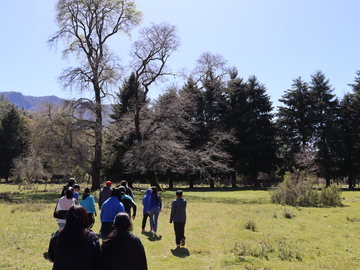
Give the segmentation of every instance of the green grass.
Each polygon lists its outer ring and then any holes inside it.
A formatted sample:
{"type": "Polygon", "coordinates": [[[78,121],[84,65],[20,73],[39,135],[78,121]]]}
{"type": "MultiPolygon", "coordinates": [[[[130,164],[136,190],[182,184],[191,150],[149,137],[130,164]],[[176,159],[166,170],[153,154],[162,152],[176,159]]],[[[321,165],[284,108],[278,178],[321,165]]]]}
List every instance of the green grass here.
{"type": "MultiPolygon", "coordinates": [[[[146,251],[149,269],[303,269],[360,269],[360,248],[358,241],[360,230],[360,196],[359,191],[346,191],[342,193],[344,207],[333,208],[295,207],[270,204],[270,193],[264,190],[236,189],[238,190],[226,189],[213,190],[205,189],[191,190],[184,189],[184,196],[188,202],[186,232],[187,239],[185,247],[175,251],[173,226],[169,223],[170,205],[174,197],[174,191],[166,191],[162,193],[163,201],[163,210],[160,214],[158,231],[160,238],[154,238],[147,234],[141,234],[142,205],[141,201],[145,191],[135,191],[136,201],[139,207],[138,215],[134,222],[134,233],[140,237],[146,251]]],[[[45,257],[51,234],[57,230],[57,223],[51,216],[62,187],[53,185],[43,186],[39,186],[33,190],[24,190],[18,186],[1,184],[0,193],[7,193],[10,200],[0,200],[0,258],[0,269],[51,269],[52,265],[45,257]]],[[[100,223],[98,214],[94,228],[94,232],[99,232],[100,223]]],[[[92,194],[97,198],[98,192],[92,194]]]]}

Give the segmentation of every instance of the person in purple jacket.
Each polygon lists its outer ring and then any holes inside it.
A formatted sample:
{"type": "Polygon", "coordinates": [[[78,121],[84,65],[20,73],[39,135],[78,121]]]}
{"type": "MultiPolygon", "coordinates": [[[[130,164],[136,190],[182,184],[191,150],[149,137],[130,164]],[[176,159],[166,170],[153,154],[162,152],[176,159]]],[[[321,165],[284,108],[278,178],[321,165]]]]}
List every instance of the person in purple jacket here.
{"type": "Polygon", "coordinates": [[[144,196],[142,200],[143,207],[143,211],[142,228],[142,232],[145,232],[145,228],[147,219],[149,216],[148,212],[150,200],[149,201],[151,194],[151,189],[147,189],[146,191],[146,195],[144,196]]]}

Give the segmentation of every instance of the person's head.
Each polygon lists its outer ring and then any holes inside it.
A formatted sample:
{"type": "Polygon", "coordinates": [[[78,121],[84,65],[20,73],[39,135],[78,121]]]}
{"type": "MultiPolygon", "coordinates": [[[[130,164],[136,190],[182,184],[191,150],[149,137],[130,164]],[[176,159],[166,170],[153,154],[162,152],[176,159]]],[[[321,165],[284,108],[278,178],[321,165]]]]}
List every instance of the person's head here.
{"type": "Polygon", "coordinates": [[[152,186],[151,189],[152,194],[157,194],[157,187],[156,186],[152,186]]]}
{"type": "Polygon", "coordinates": [[[180,198],[182,197],[183,193],[183,191],[181,190],[177,190],[176,192],[176,196],[180,198]]]}
{"type": "Polygon", "coordinates": [[[80,186],[78,184],[74,184],[76,185],[73,185],[74,190],[78,192],[80,191],[80,186]]]}
{"type": "Polygon", "coordinates": [[[119,198],[121,197],[121,192],[119,188],[113,188],[111,194],[111,196],[115,196],[119,198]]]}
{"type": "Polygon", "coordinates": [[[132,231],[132,222],[130,217],[127,213],[121,212],[116,215],[114,220],[114,224],[113,224],[116,229],[121,231],[126,232],[132,231]]]}
{"type": "Polygon", "coordinates": [[[74,189],[72,187],[68,187],[65,192],[65,195],[67,199],[72,199],[74,196],[74,189]]]}
{"type": "Polygon", "coordinates": [[[121,194],[125,194],[126,192],[126,188],[124,186],[120,186],[119,189],[121,193],[121,194]]]}
{"type": "Polygon", "coordinates": [[[127,185],[127,181],[126,180],[122,180],[120,183],[120,185],[126,187],[127,185]]]}
{"type": "Polygon", "coordinates": [[[89,194],[91,192],[89,188],[87,186],[84,190],[84,193],[89,194]]]}
{"type": "Polygon", "coordinates": [[[146,190],[146,195],[151,195],[151,189],[150,188],[146,190]]]}
{"type": "Polygon", "coordinates": [[[74,205],[72,206],[71,206],[67,214],[66,223],[65,228],[77,231],[84,229],[89,227],[88,217],[85,208],[79,205],[74,205]]]}
{"type": "Polygon", "coordinates": [[[111,181],[106,181],[106,186],[111,187],[112,183],[111,181]]]}
{"type": "Polygon", "coordinates": [[[72,187],[76,182],[77,181],[73,178],[70,178],[68,182],[68,186],[72,187]]]}

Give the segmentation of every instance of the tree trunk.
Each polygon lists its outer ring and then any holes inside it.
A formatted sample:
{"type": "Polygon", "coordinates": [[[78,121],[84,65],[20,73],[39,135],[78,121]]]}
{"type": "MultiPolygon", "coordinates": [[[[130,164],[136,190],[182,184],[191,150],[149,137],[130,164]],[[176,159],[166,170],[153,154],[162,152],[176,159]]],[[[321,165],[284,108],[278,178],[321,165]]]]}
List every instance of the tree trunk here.
{"type": "Polygon", "coordinates": [[[155,172],[151,170],[149,170],[146,172],[146,176],[151,186],[156,186],[159,191],[163,191],[162,190],[157,180],[155,172]]]}
{"type": "Polygon", "coordinates": [[[100,189],[100,176],[101,170],[102,148],[102,110],[101,103],[100,88],[94,86],[95,96],[95,118],[96,116],[95,123],[95,147],[94,159],[92,165],[92,185],[91,189],[94,190],[100,189]]]}
{"type": "Polygon", "coordinates": [[[237,187],[236,182],[236,172],[232,172],[230,178],[231,176],[232,188],[236,188],[237,187]]]}

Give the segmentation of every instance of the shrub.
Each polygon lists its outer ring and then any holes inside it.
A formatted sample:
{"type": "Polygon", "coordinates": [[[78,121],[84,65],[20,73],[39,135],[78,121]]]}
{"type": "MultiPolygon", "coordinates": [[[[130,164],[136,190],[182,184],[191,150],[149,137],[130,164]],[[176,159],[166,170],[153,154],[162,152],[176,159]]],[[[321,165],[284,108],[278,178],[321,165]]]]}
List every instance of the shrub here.
{"type": "Polygon", "coordinates": [[[281,183],[271,191],[271,200],[273,203],[286,205],[310,207],[311,206],[337,206],[341,205],[340,189],[333,185],[327,188],[323,188],[319,193],[317,189],[315,181],[308,178],[304,172],[297,171],[294,173],[286,173],[285,177],[283,182],[281,183]]]}
{"type": "Polygon", "coordinates": [[[252,219],[247,219],[247,220],[244,227],[249,230],[256,231],[257,227],[255,221],[252,219]]]}

